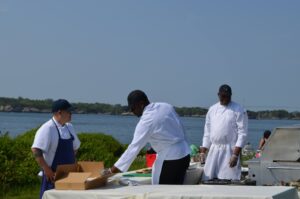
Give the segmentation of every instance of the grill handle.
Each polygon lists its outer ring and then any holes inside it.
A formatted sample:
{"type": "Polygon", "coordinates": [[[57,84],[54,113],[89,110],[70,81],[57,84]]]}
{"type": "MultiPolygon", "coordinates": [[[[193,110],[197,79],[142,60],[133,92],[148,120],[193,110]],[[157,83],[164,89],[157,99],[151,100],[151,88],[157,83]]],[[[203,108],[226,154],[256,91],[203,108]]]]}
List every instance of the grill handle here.
{"type": "Polygon", "coordinates": [[[274,167],[270,166],[272,167],[267,167],[267,169],[272,170],[277,169],[292,170],[300,170],[300,167],[294,167],[282,166],[276,167],[272,166],[274,167]]]}

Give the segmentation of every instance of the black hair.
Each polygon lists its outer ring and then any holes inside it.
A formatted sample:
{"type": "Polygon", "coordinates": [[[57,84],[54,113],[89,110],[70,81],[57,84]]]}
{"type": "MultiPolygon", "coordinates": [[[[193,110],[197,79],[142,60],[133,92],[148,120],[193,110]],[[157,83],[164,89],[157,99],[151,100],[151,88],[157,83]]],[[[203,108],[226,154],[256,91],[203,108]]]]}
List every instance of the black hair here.
{"type": "Polygon", "coordinates": [[[128,104],[129,109],[135,104],[141,101],[146,102],[144,103],[149,104],[149,101],[147,96],[143,91],[139,90],[135,90],[131,92],[130,92],[127,98],[128,104]]]}
{"type": "Polygon", "coordinates": [[[268,139],[271,134],[271,131],[269,130],[265,130],[263,136],[264,138],[268,139]]]}
{"type": "Polygon", "coordinates": [[[219,93],[226,93],[230,95],[232,95],[232,90],[230,86],[226,84],[224,84],[220,86],[219,89],[219,93]]]}

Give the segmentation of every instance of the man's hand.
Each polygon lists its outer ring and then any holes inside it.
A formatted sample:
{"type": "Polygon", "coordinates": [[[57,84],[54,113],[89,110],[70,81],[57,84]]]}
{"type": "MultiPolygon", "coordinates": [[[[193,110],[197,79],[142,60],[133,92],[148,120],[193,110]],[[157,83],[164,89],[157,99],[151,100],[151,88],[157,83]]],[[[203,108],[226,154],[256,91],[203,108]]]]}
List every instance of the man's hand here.
{"type": "Polygon", "coordinates": [[[200,163],[203,164],[205,163],[206,158],[206,154],[202,152],[201,151],[199,158],[200,156],[200,163]]]}
{"type": "Polygon", "coordinates": [[[48,167],[48,166],[44,168],[44,174],[46,177],[47,181],[54,183],[52,182],[54,182],[55,174],[50,167],[48,167]]]}
{"type": "Polygon", "coordinates": [[[111,168],[106,168],[100,171],[100,173],[101,177],[108,177],[112,175],[113,174],[111,170],[111,168]]]}
{"type": "Polygon", "coordinates": [[[200,147],[199,149],[200,153],[199,159],[200,157],[200,163],[203,164],[205,163],[206,158],[206,154],[208,150],[208,149],[204,147],[200,147]]]}
{"type": "Polygon", "coordinates": [[[236,166],[238,161],[238,156],[236,154],[232,154],[232,155],[229,162],[230,167],[232,168],[236,166]]]}
{"type": "Polygon", "coordinates": [[[43,151],[41,149],[37,148],[32,148],[32,151],[35,158],[40,167],[43,168],[44,174],[46,177],[47,181],[52,182],[54,182],[55,177],[55,173],[52,170],[47,164],[43,156],[43,151]]]}
{"type": "Polygon", "coordinates": [[[117,167],[113,166],[110,168],[106,168],[100,171],[100,176],[103,177],[110,177],[116,174],[117,173],[121,172],[117,167]]]}

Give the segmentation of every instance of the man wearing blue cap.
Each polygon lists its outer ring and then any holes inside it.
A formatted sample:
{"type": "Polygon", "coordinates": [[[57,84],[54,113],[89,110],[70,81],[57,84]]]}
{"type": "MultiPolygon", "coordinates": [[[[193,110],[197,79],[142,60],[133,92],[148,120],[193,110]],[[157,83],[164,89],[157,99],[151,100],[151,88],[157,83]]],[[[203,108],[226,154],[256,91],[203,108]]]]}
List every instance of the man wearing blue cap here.
{"type": "Polygon", "coordinates": [[[232,91],[229,85],[223,84],[225,85],[220,86],[218,94],[219,102],[209,108],[206,118],[204,130],[203,142],[200,151],[201,162],[205,163],[203,177],[202,175],[204,181],[213,179],[228,180],[240,180],[241,171],[239,154],[245,143],[247,135],[248,121],[247,113],[242,106],[232,101],[231,100],[232,91]],[[205,162],[205,155],[209,148],[209,151],[205,162]]]}
{"type": "Polygon", "coordinates": [[[67,164],[71,164],[75,163],[75,155],[80,146],[80,142],[77,136],[71,123],[70,124],[72,114],[71,113],[72,106],[66,99],[60,99],[53,102],[52,109],[53,117],[48,121],[41,126],[36,133],[34,141],[32,147],[32,151],[34,155],[37,162],[42,169],[43,173],[41,189],[40,194],[40,198],[42,198],[44,191],[54,188],[54,184],[55,172],[58,165],[67,164]]]}

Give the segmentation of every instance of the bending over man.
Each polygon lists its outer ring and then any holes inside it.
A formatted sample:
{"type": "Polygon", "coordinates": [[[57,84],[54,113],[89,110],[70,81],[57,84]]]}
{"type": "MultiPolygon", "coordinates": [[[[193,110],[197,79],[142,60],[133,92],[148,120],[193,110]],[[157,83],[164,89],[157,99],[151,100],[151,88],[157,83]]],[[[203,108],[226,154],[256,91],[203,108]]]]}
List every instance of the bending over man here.
{"type": "Polygon", "coordinates": [[[152,168],[152,184],[183,184],[185,173],[189,166],[190,158],[190,150],[182,124],[179,117],[172,106],[166,103],[150,103],[145,93],[139,90],[134,90],[128,96],[128,106],[133,113],[140,118],[135,130],[133,140],[127,149],[113,167],[102,172],[102,175],[110,175],[111,173],[126,172],[133,161],[143,147],[149,142],[151,146],[157,153],[157,157],[152,168]]]}

